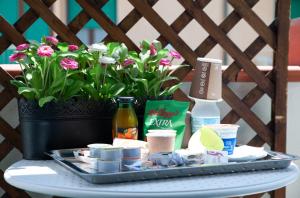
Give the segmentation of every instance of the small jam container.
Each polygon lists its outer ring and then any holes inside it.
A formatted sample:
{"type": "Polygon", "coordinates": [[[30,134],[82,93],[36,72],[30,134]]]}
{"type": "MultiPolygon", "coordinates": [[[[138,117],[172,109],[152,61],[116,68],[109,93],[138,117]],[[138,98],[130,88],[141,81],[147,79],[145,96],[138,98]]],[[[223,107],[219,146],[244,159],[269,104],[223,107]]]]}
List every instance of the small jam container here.
{"type": "Polygon", "coordinates": [[[94,144],[90,144],[86,146],[89,148],[90,152],[90,153],[89,157],[96,158],[101,158],[101,149],[105,148],[109,148],[113,146],[109,144],[95,143],[94,144]]]}
{"type": "Polygon", "coordinates": [[[120,172],[121,170],[121,162],[120,160],[114,161],[104,161],[100,159],[97,159],[97,170],[98,172],[109,173],[120,172]]]}
{"type": "Polygon", "coordinates": [[[110,147],[106,148],[102,148],[100,152],[101,158],[101,160],[106,161],[121,161],[123,157],[123,148],[119,147],[110,147]]]}
{"type": "Polygon", "coordinates": [[[123,148],[123,158],[136,158],[140,159],[141,157],[141,148],[139,147],[129,147],[127,148],[123,148]]]}

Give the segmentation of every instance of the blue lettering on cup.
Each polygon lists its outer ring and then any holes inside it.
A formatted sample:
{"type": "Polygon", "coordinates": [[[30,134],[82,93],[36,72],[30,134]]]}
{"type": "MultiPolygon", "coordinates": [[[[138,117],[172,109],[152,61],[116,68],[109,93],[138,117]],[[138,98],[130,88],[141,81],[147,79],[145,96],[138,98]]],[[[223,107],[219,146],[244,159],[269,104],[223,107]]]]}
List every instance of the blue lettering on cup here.
{"type": "Polygon", "coordinates": [[[226,139],[222,139],[224,143],[224,148],[223,150],[228,152],[228,156],[229,155],[233,154],[234,147],[236,146],[236,138],[230,138],[226,139]]]}

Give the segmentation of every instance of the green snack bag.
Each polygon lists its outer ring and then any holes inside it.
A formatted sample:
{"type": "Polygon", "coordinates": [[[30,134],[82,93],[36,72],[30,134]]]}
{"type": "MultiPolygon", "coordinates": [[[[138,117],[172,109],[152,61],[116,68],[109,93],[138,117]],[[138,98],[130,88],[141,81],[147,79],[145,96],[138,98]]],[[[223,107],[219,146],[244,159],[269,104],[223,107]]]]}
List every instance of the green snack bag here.
{"type": "Polygon", "coordinates": [[[175,149],[180,149],[182,144],[185,128],[185,120],[187,111],[189,107],[189,102],[184,102],[172,100],[147,100],[146,105],[144,119],[144,128],[143,132],[144,138],[150,129],[171,129],[176,130],[176,134],[175,149]]]}

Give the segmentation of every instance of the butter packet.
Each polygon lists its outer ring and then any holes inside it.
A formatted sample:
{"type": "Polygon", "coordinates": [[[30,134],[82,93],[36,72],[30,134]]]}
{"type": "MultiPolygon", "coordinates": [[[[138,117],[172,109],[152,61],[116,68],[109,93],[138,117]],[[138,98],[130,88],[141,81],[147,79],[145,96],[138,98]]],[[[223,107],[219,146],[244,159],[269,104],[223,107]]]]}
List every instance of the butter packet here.
{"type": "Polygon", "coordinates": [[[228,162],[228,152],[226,151],[218,151],[214,150],[216,151],[207,151],[205,157],[205,164],[227,164],[228,162]]]}

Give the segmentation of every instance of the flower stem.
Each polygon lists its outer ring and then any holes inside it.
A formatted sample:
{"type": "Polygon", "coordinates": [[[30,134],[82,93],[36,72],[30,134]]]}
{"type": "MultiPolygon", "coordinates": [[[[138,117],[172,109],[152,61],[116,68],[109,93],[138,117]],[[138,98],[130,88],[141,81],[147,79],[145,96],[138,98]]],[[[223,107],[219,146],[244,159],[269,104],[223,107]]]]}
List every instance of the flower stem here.
{"type": "Polygon", "coordinates": [[[65,78],[63,84],[62,89],[60,93],[59,98],[61,98],[64,91],[65,85],[67,79],[68,73],[68,69],[66,72],[65,78]]]}
{"type": "Polygon", "coordinates": [[[46,56],[45,58],[45,63],[46,67],[45,72],[45,85],[44,89],[48,89],[47,88],[48,81],[47,83],[48,79],[49,74],[48,76],[50,64],[49,65],[46,56]]]}
{"type": "MultiPolygon", "coordinates": [[[[25,74],[24,69],[22,66],[23,65],[22,62],[19,62],[20,66],[21,69],[23,74],[26,85],[29,87],[29,84],[25,74]]],[[[24,64],[25,69],[26,67],[26,65],[24,64]]]]}

